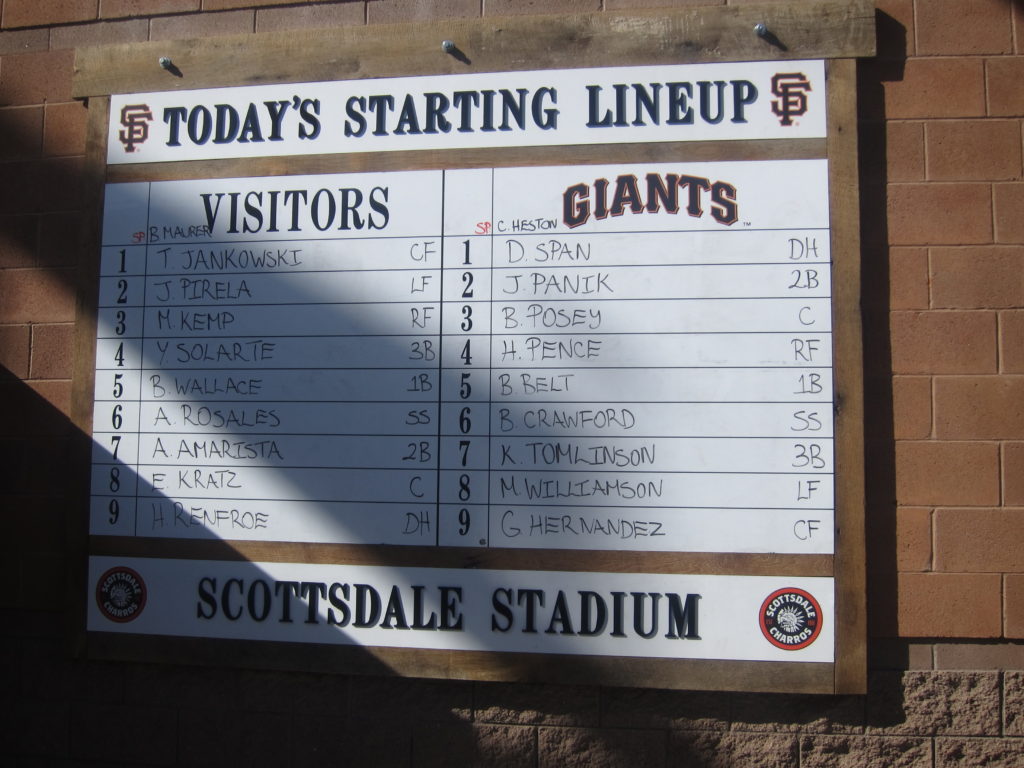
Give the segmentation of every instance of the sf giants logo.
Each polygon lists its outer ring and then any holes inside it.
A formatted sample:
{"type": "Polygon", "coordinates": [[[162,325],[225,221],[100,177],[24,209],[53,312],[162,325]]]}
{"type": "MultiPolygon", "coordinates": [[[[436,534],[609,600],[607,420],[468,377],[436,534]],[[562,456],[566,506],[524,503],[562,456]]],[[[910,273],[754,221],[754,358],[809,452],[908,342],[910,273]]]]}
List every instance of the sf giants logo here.
{"type": "Polygon", "coordinates": [[[136,145],[144,143],[149,138],[149,123],[154,118],[150,109],[145,103],[135,105],[127,105],[122,108],[120,123],[122,127],[118,137],[128,153],[136,152],[136,145]]]}
{"type": "Polygon", "coordinates": [[[793,124],[793,117],[803,116],[807,110],[807,101],[806,92],[811,91],[811,85],[804,73],[777,73],[771,79],[772,93],[777,98],[771,102],[772,112],[779,117],[781,126],[789,126],[793,124]]]}

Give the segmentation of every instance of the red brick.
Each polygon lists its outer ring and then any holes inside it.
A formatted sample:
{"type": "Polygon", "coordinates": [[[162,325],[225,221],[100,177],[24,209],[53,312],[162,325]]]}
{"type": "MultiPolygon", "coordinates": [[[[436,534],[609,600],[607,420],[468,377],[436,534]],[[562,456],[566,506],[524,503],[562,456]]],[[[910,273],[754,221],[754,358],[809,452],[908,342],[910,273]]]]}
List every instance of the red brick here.
{"type": "Polygon", "coordinates": [[[816,735],[801,737],[801,750],[799,764],[801,768],[853,768],[857,766],[885,766],[889,768],[933,768],[931,743],[929,739],[910,737],[848,735],[844,736],[816,735]]]}
{"type": "Polygon", "coordinates": [[[1024,306],[1024,246],[982,246],[957,248],[931,248],[931,291],[933,308],[1008,308],[1024,306]]]}
{"type": "MultiPolygon", "coordinates": [[[[990,671],[971,671],[941,672],[937,671],[897,672],[869,672],[868,698],[866,702],[866,732],[870,735],[878,734],[928,736],[953,735],[997,735],[1000,731],[1000,675],[990,671]]],[[[947,621],[951,628],[955,628],[957,616],[948,614],[947,621]]]]}
{"type": "Polygon", "coordinates": [[[51,30],[50,45],[51,50],[146,41],[149,35],[149,20],[145,19],[136,20],[111,22],[101,22],[84,25],[76,25],[65,27],[57,27],[51,30]]]}
{"type": "Polygon", "coordinates": [[[99,13],[100,18],[114,18],[146,16],[175,13],[181,13],[200,10],[202,0],[100,0],[99,13]]]}
{"type": "Polygon", "coordinates": [[[1000,370],[1004,373],[1024,373],[1024,311],[1004,311],[999,313],[999,340],[1000,370]]]}
{"type": "Polygon", "coordinates": [[[893,373],[922,374],[961,373],[996,373],[996,313],[979,311],[896,311],[890,315],[892,367],[893,373]]]}
{"type": "MultiPolygon", "coordinates": [[[[29,387],[52,407],[58,415],[70,415],[71,397],[71,382],[67,380],[41,380],[29,382],[29,387]]],[[[62,419],[65,427],[70,426],[62,419]]]]}
{"type": "Polygon", "coordinates": [[[67,157],[12,163],[5,167],[5,174],[22,181],[16,185],[0,185],[0,210],[9,213],[42,213],[77,210],[83,205],[81,190],[83,182],[82,168],[83,157],[67,157]]]}
{"type": "Polygon", "coordinates": [[[527,14],[582,13],[593,13],[602,10],[602,0],[486,0],[484,4],[484,16],[503,16],[527,14]]]}
{"type": "Polygon", "coordinates": [[[951,644],[943,643],[935,646],[935,669],[944,669],[976,670],[983,669],[1024,669],[1024,645],[1005,643],[996,644],[988,643],[961,643],[951,644]]]}
{"type": "Polygon", "coordinates": [[[74,274],[68,270],[34,269],[0,270],[0,323],[7,324],[11,323],[72,322],[75,316],[75,299],[74,274]]]}
{"type": "Polygon", "coordinates": [[[928,309],[930,305],[928,274],[928,250],[923,248],[894,247],[889,249],[890,292],[889,301],[889,308],[893,310],[916,309],[928,309]]]}
{"type": "Polygon", "coordinates": [[[14,107],[10,108],[0,108],[0,136],[4,137],[0,144],[0,162],[12,160],[23,160],[39,157],[42,145],[43,113],[42,107],[14,107]]]}
{"type": "Polygon", "coordinates": [[[29,369],[30,337],[30,325],[2,325],[0,329],[0,365],[8,372],[16,377],[23,379],[28,377],[29,369]]]}
{"type": "Polygon", "coordinates": [[[0,216],[0,269],[29,266],[36,264],[36,251],[38,244],[39,218],[35,216],[0,216]]]}
{"type": "Polygon", "coordinates": [[[1024,243],[1024,183],[1005,183],[993,185],[994,201],[995,239],[996,243],[1024,243]]]}
{"type": "Polygon", "coordinates": [[[897,509],[896,551],[897,567],[900,572],[929,571],[932,567],[932,544],[931,540],[932,512],[930,508],[901,507],[897,509]]]}
{"type": "Polygon", "coordinates": [[[360,2],[350,2],[346,3],[317,6],[275,8],[258,10],[256,14],[256,32],[279,30],[361,25],[365,23],[365,5],[360,2]]]}
{"type": "Polygon", "coordinates": [[[1019,766],[1024,764],[1024,740],[1010,738],[943,738],[935,740],[934,748],[935,756],[934,768],[989,768],[993,766],[1019,766]]]}
{"type": "Polygon", "coordinates": [[[999,504],[1000,488],[998,446],[993,443],[917,441],[898,441],[895,446],[896,474],[896,494],[898,504],[912,506],[956,505],[961,506],[993,506],[999,504]]]}
{"type": "Polygon", "coordinates": [[[1024,573],[1024,509],[940,509],[935,511],[935,570],[947,572],[994,573],[1024,573]]]}
{"type": "Polygon", "coordinates": [[[222,35],[250,33],[254,31],[255,10],[239,10],[214,13],[205,13],[177,16],[159,17],[151,20],[150,39],[155,41],[212,37],[222,35]]]}
{"type": "Polygon", "coordinates": [[[1024,574],[1007,574],[1004,578],[1004,631],[1005,637],[1015,639],[1024,639],[1024,574]]]}
{"type": "Polygon", "coordinates": [[[991,184],[962,182],[958,183],[889,184],[887,208],[889,239],[890,245],[929,245],[984,244],[993,242],[991,191],[991,184]]]}
{"type": "Polygon", "coordinates": [[[492,765],[513,768],[536,768],[536,730],[529,727],[482,725],[474,724],[468,727],[460,723],[420,723],[413,729],[413,752],[416,766],[492,765]]]}
{"type": "MultiPolygon", "coordinates": [[[[76,704],[72,713],[70,733],[76,756],[84,761],[110,765],[121,763],[167,765],[177,761],[169,756],[180,757],[177,753],[180,748],[190,746],[187,742],[179,746],[176,728],[167,727],[168,721],[178,723],[178,713],[170,708],[161,708],[157,699],[142,706],[121,704],[76,704]],[[124,739],[107,739],[102,737],[103,723],[117,722],[122,724],[126,732],[124,739]]],[[[230,733],[230,723],[225,721],[222,725],[224,734],[230,733]]],[[[237,751],[235,757],[243,764],[248,764],[237,751]]],[[[180,726],[183,733],[190,733],[183,721],[180,726]]],[[[187,712],[193,716],[193,707],[187,712]]]]}
{"type": "Polygon", "coordinates": [[[49,48],[49,29],[26,29],[0,32],[0,55],[45,51],[49,48]]]}
{"type": "Polygon", "coordinates": [[[894,436],[896,440],[917,439],[924,439],[931,436],[931,378],[923,376],[895,376],[892,381],[893,393],[893,420],[894,436]]]}
{"type": "Polygon", "coordinates": [[[37,261],[38,266],[75,266],[78,262],[83,238],[82,215],[76,212],[44,214],[40,218],[39,250],[37,261]]]}
{"type": "Polygon", "coordinates": [[[1024,442],[1007,442],[1002,445],[1002,458],[1003,504],[1007,506],[1024,506],[1024,442]]]}
{"type": "Polygon", "coordinates": [[[84,154],[86,141],[87,108],[77,101],[65,104],[47,104],[45,111],[46,117],[44,137],[44,153],[48,156],[60,156],[84,154]]]}
{"type": "Polygon", "coordinates": [[[1024,439],[1024,376],[995,376],[974,376],[936,377],[934,384],[936,437],[942,439],[1024,439]]]}
{"type": "Polygon", "coordinates": [[[41,324],[33,326],[30,377],[34,379],[71,379],[73,364],[74,324],[41,324]]]}
{"type": "Polygon", "coordinates": [[[986,114],[983,59],[978,58],[946,58],[906,60],[900,80],[884,81],[886,116],[890,119],[902,119],[944,117],[980,117],[986,114]]]}
{"type": "Polygon", "coordinates": [[[887,177],[890,182],[911,181],[921,181],[925,179],[925,157],[924,124],[920,122],[887,122],[886,127],[886,145],[887,177]]]}
{"type": "MultiPolygon", "coordinates": [[[[613,696],[601,695],[599,722],[603,728],[655,728],[726,731],[730,726],[731,702],[713,693],[694,691],[643,689],[618,689],[613,696]]],[[[567,694],[561,693],[558,698],[564,700],[567,694]]],[[[510,689],[515,690],[519,685],[509,685],[510,689]]]]}
{"type": "Polygon", "coordinates": [[[571,687],[537,684],[486,683],[474,687],[474,721],[481,722],[526,725],[579,726],[596,726],[604,714],[601,710],[600,691],[597,687],[575,686],[571,687]]]}
{"type": "Polygon", "coordinates": [[[472,18],[481,16],[481,4],[479,0],[375,0],[367,3],[367,21],[372,24],[385,23],[396,23],[417,20],[427,21],[448,18],[472,18]]]}
{"type": "Polygon", "coordinates": [[[907,573],[900,575],[898,592],[899,608],[899,636],[905,637],[966,638],[996,638],[1002,635],[1001,577],[997,574],[941,574],[907,573]]]}
{"type": "Polygon", "coordinates": [[[875,8],[882,13],[876,15],[876,30],[878,57],[889,57],[903,58],[915,53],[915,37],[913,0],[876,0],[875,8]]]}
{"type": "Polygon", "coordinates": [[[1024,7],[1019,3],[1011,3],[1012,9],[1011,13],[1013,21],[1014,36],[1015,42],[1015,51],[1018,55],[1024,53],[1024,7]]]}
{"type": "Polygon", "coordinates": [[[37,104],[49,101],[71,101],[71,80],[74,52],[67,50],[5,55],[0,58],[0,106],[37,104]]]}
{"type": "MultiPolygon", "coordinates": [[[[243,8],[255,8],[263,6],[276,5],[282,5],[282,0],[203,0],[202,7],[202,11],[216,11],[231,10],[243,8]]],[[[329,0],[305,0],[312,3],[321,2],[325,2],[329,0]]]]}
{"type": "Polygon", "coordinates": [[[51,25],[87,21],[97,18],[97,0],[48,0],[44,2],[37,0],[4,0],[3,6],[2,27],[8,28],[51,25]]]}
{"type": "Polygon", "coordinates": [[[986,61],[986,77],[988,100],[988,114],[992,116],[1013,117],[1024,116],[1024,57],[1017,56],[993,58],[986,61]]]}
{"type": "Polygon", "coordinates": [[[930,670],[934,668],[933,661],[934,645],[926,642],[910,642],[893,638],[880,638],[872,640],[869,649],[869,670],[930,670]]]}
{"type": "Polygon", "coordinates": [[[917,51],[918,55],[934,54],[938,55],[992,53],[1009,53],[1012,49],[1012,41],[1009,4],[1002,0],[926,0],[916,3],[917,51]]]}
{"type": "Polygon", "coordinates": [[[927,176],[930,180],[947,181],[970,180],[1020,180],[1022,171],[1021,154],[1021,134],[1019,121],[985,119],[981,120],[933,121],[926,126],[927,176]]]}
{"type": "Polygon", "coordinates": [[[537,768],[582,768],[586,766],[605,766],[612,768],[641,765],[651,768],[658,768],[665,765],[667,735],[665,731],[618,729],[599,729],[539,727],[537,738],[537,768]]]}
{"type": "MultiPolygon", "coordinates": [[[[605,0],[604,5],[604,9],[611,12],[624,11],[628,11],[636,9],[649,9],[655,5],[667,5],[667,3],[653,3],[652,0],[605,0]]],[[[674,6],[713,6],[726,4],[726,0],[676,0],[671,4],[674,6]]],[[[485,12],[489,13],[489,9],[485,9],[485,12]]]]}

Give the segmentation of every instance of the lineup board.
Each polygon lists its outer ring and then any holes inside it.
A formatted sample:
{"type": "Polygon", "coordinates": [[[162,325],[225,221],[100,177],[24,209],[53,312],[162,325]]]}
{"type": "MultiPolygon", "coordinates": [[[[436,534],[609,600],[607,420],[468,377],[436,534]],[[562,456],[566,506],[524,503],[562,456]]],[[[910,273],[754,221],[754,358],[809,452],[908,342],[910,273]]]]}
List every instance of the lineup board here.
{"type": "Polygon", "coordinates": [[[599,678],[614,684],[809,690],[856,689],[858,661],[843,656],[853,568],[842,569],[841,522],[859,519],[844,491],[856,483],[859,428],[834,417],[837,400],[857,403],[848,366],[860,350],[840,342],[851,295],[839,289],[852,267],[838,261],[834,195],[837,159],[827,152],[835,63],[820,60],[615,67],[402,77],[127,94],[109,99],[108,119],[93,124],[106,167],[98,239],[89,399],[91,431],[86,629],[100,655],[161,648],[273,647],[283,660],[315,648],[327,668],[355,668],[366,654],[395,673],[492,679],[599,678]],[[276,158],[314,157],[315,172],[280,171],[276,158]]]}

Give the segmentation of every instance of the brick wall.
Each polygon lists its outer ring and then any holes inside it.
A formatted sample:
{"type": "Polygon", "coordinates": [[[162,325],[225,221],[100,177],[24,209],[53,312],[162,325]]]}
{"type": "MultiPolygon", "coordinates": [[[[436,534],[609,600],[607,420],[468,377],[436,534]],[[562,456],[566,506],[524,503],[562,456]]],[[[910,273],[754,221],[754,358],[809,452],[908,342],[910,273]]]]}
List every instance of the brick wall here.
{"type": "MultiPolygon", "coordinates": [[[[76,661],[66,649],[66,616],[59,596],[74,561],[65,546],[67,457],[74,435],[69,425],[75,269],[78,259],[85,109],[69,97],[75,46],[239,33],[307,26],[352,25],[512,13],[609,11],[658,5],[657,0],[370,0],[287,4],[276,0],[0,0],[0,403],[2,552],[7,588],[0,593],[0,702],[13,716],[0,718],[0,761],[7,765],[444,765],[947,766],[1024,765],[1024,417],[1024,4],[1016,0],[878,0],[879,57],[860,66],[871,688],[867,696],[831,698],[396,680],[76,661]]],[[[722,4],[706,0],[678,0],[681,5],[722,4]]]]}

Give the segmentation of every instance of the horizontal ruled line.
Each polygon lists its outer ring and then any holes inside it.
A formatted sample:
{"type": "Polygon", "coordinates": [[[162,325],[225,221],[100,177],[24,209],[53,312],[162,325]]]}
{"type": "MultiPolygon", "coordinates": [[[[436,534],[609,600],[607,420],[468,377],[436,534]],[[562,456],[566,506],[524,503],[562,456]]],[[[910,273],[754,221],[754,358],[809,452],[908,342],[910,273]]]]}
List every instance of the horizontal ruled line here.
{"type": "Polygon", "coordinates": [[[166,247],[193,245],[198,246],[222,246],[231,247],[258,246],[263,243],[347,243],[372,242],[382,240],[419,240],[423,238],[475,238],[486,239],[515,238],[532,238],[551,239],[558,236],[581,239],[606,235],[681,235],[707,233],[728,235],[740,232],[829,232],[829,226],[812,227],[746,228],[739,230],[724,231],[719,229],[651,230],[602,230],[598,232],[586,232],[574,233],[549,230],[542,232],[530,232],[450,233],[436,232],[401,235],[383,235],[370,237],[307,238],[301,239],[290,237],[219,241],[199,240],[172,240],[152,242],[111,242],[101,243],[103,248],[125,247],[159,249],[166,247]]]}
{"type": "MultiPolygon", "coordinates": [[[[835,507],[800,506],[768,507],[744,506],[740,507],[716,506],[645,505],[641,507],[634,505],[599,504],[583,504],[530,502],[500,503],[423,500],[415,502],[379,500],[285,498],[261,497],[243,498],[231,497],[187,496],[176,494],[174,496],[156,495],[138,495],[138,501],[160,501],[173,504],[176,500],[207,500],[214,503],[235,503],[244,504],[248,502],[339,504],[370,506],[375,505],[405,505],[411,507],[466,506],[498,508],[531,507],[554,507],[569,509],[585,509],[602,513],[606,510],[617,510],[671,511],[676,510],[742,511],[833,512],[835,507]]],[[[115,494],[94,493],[89,497],[98,499],[127,498],[115,494]]],[[[134,493],[129,498],[136,499],[134,493]]]]}

